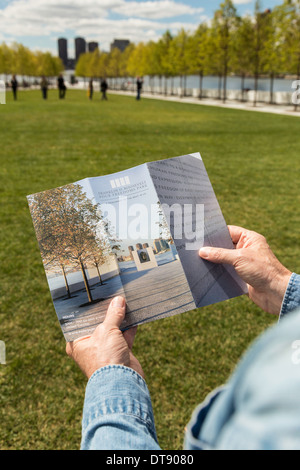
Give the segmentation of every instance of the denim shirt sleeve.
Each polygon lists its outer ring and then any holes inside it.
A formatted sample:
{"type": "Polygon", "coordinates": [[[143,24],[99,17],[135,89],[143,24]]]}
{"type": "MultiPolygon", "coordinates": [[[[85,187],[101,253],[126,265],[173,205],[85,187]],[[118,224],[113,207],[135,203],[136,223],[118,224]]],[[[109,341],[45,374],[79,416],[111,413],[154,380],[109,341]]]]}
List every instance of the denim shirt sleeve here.
{"type": "Polygon", "coordinates": [[[299,370],[300,364],[300,349],[296,349],[300,342],[300,276],[293,273],[288,284],[281,308],[279,320],[286,317],[285,321],[267,332],[254,343],[226,386],[221,387],[210,394],[204,402],[195,411],[187,428],[185,438],[185,449],[190,450],[232,449],[295,449],[299,448],[300,436],[297,420],[300,413],[300,401],[296,398],[299,396],[300,380],[299,370]]]}
{"type": "Polygon", "coordinates": [[[282,318],[290,312],[300,307],[300,275],[293,273],[291,277],[281,306],[280,319],[282,318]]]}
{"type": "Polygon", "coordinates": [[[86,389],[82,423],[82,433],[81,450],[159,450],[155,428],[152,406],[149,391],[143,378],[132,369],[119,365],[110,365],[96,371],[89,380],[86,389]]]}
{"type": "Polygon", "coordinates": [[[284,321],[276,324],[255,341],[238,366],[226,385],[210,395],[202,405],[195,411],[186,431],[185,440],[185,450],[298,450],[300,439],[299,417],[300,413],[300,401],[299,397],[300,381],[300,309],[290,313],[284,321]]]}

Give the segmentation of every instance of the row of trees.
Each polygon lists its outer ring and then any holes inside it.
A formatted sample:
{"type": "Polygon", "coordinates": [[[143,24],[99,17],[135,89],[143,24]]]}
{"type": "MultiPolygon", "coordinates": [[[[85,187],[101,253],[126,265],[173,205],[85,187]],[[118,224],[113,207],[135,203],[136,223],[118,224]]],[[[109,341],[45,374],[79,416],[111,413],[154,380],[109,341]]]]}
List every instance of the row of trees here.
{"type": "Polygon", "coordinates": [[[82,187],[76,184],[71,184],[66,186],[33,195],[28,198],[29,205],[44,265],[47,273],[60,271],[64,278],[67,295],[71,297],[67,276],[68,271],[76,269],[81,271],[89,302],[93,301],[92,295],[86,272],[86,267],[96,268],[101,285],[100,267],[107,260],[113,249],[118,249],[118,245],[111,246],[106,230],[107,226],[103,220],[97,204],[93,203],[86,195],[82,187]]]}
{"type": "Polygon", "coordinates": [[[117,48],[108,53],[96,51],[82,55],[77,63],[76,72],[77,76],[86,77],[106,77],[110,78],[144,76],[149,76],[151,84],[155,76],[160,78],[161,89],[163,89],[162,79],[169,80],[176,76],[181,76],[181,86],[185,91],[187,75],[199,75],[199,99],[202,95],[203,76],[208,75],[219,76],[219,93],[225,102],[227,91],[227,77],[229,73],[241,76],[241,89],[244,90],[244,81],[247,76],[255,76],[255,87],[257,91],[258,79],[261,74],[268,75],[270,79],[271,101],[273,101],[273,81],[275,76],[293,74],[300,78],[300,0],[285,0],[282,5],[276,7],[272,10],[262,10],[260,1],[256,1],[254,14],[251,16],[239,17],[232,0],[225,0],[216,11],[211,24],[202,23],[193,34],[182,29],[175,37],[168,30],[157,43],[153,41],[131,45],[122,53],[117,48]]]}
{"type": "Polygon", "coordinates": [[[54,56],[48,52],[41,52],[39,51],[33,52],[21,44],[16,43],[11,46],[9,46],[3,42],[0,46],[0,75],[12,75],[12,74],[29,77],[39,77],[43,76],[52,77],[56,76],[63,71],[64,67],[60,58],[54,56]]]}
{"type": "MultiPolygon", "coordinates": [[[[82,54],[77,62],[76,71],[77,76],[89,78],[125,78],[139,76],[149,76],[152,87],[155,77],[159,77],[161,92],[163,88],[163,78],[166,88],[169,78],[173,89],[173,78],[180,76],[182,89],[185,95],[187,75],[199,75],[199,98],[202,97],[203,76],[208,75],[219,76],[219,97],[225,101],[227,94],[227,76],[232,73],[241,77],[241,89],[244,90],[245,77],[255,76],[255,90],[257,91],[258,77],[262,74],[270,76],[270,101],[273,102],[273,81],[276,76],[290,74],[296,75],[300,80],[300,0],[284,0],[282,4],[271,10],[263,11],[259,0],[255,4],[254,14],[243,17],[239,16],[232,0],[224,0],[209,24],[202,22],[194,33],[182,29],[174,36],[168,31],[157,41],[141,42],[136,45],[131,44],[124,52],[114,49],[109,53],[96,50],[92,53],[82,54]]],[[[14,74],[37,77],[41,76],[54,77],[64,70],[62,61],[49,53],[33,52],[19,43],[10,47],[4,43],[0,47],[0,74],[14,74]]]]}

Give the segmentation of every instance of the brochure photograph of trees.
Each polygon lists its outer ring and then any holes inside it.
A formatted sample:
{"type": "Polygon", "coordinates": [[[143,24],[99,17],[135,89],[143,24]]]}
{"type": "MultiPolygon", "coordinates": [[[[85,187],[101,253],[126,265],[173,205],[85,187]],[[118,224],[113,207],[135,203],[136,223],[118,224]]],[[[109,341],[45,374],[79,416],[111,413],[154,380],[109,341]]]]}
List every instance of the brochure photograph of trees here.
{"type": "Polygon", "coordinates": [[[148,163],[110,175],[93,177],[28,196],[28,203],[54,307],[66,341],[71,341],[91,334],[104,319],[108,305],[113,297],[120,295],[126,299],[127,308],[122,330],[136,325],[182,313],[247,293],[247,287],[229,265],[214,265],[200,258],[198,252],[202,246],[216,246],[234,249],[229,232],[200,154],[196,153],[148,163]]]}

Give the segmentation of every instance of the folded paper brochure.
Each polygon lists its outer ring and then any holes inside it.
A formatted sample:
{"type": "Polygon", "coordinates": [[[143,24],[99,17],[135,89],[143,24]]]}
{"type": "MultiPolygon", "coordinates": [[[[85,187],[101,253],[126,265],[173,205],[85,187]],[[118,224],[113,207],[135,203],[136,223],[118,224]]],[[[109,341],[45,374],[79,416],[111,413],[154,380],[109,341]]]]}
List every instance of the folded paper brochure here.
{"type": "Polygon", "coordinates": [[[196,153],[145,164],[110,175],[89,178],[61,187],[28,196],[28,202],[54,306],[66,341],[72,341],[80,337],[90,335],[103,320],[111,299],[117,295],[124,296],[127,304],[126,316],[122,328],[126,329],[136,325],[170,316],[229,299],[247,293],[247,287],[231,266],[213,264],[201,259],[197,253],[202,246],[215,246],[234,249],[229,232],[200,154],[196,153]]]}

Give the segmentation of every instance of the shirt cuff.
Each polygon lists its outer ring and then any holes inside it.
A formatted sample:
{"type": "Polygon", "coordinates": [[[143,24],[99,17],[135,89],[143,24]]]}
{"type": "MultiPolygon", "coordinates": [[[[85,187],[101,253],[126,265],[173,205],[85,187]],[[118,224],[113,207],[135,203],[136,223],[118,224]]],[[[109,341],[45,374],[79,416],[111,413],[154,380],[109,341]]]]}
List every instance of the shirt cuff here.
{"type": "Polygon", "coordinates": [[[157,439],[154,422],[154,418],[150,395],[146,383],[142,377],[132,369],[121,365],[110,365],[97,370],[89,379],[86,389],[82,422],[82,436],[81,449],[158,449],[157,439]]]}
{"type": "Polygon", "coordinates": [[[282,318],[290,312],[300,307],[300,276],[294,273],[293,273],[291,277],[281,306],[280,319],[282,318]]]}

